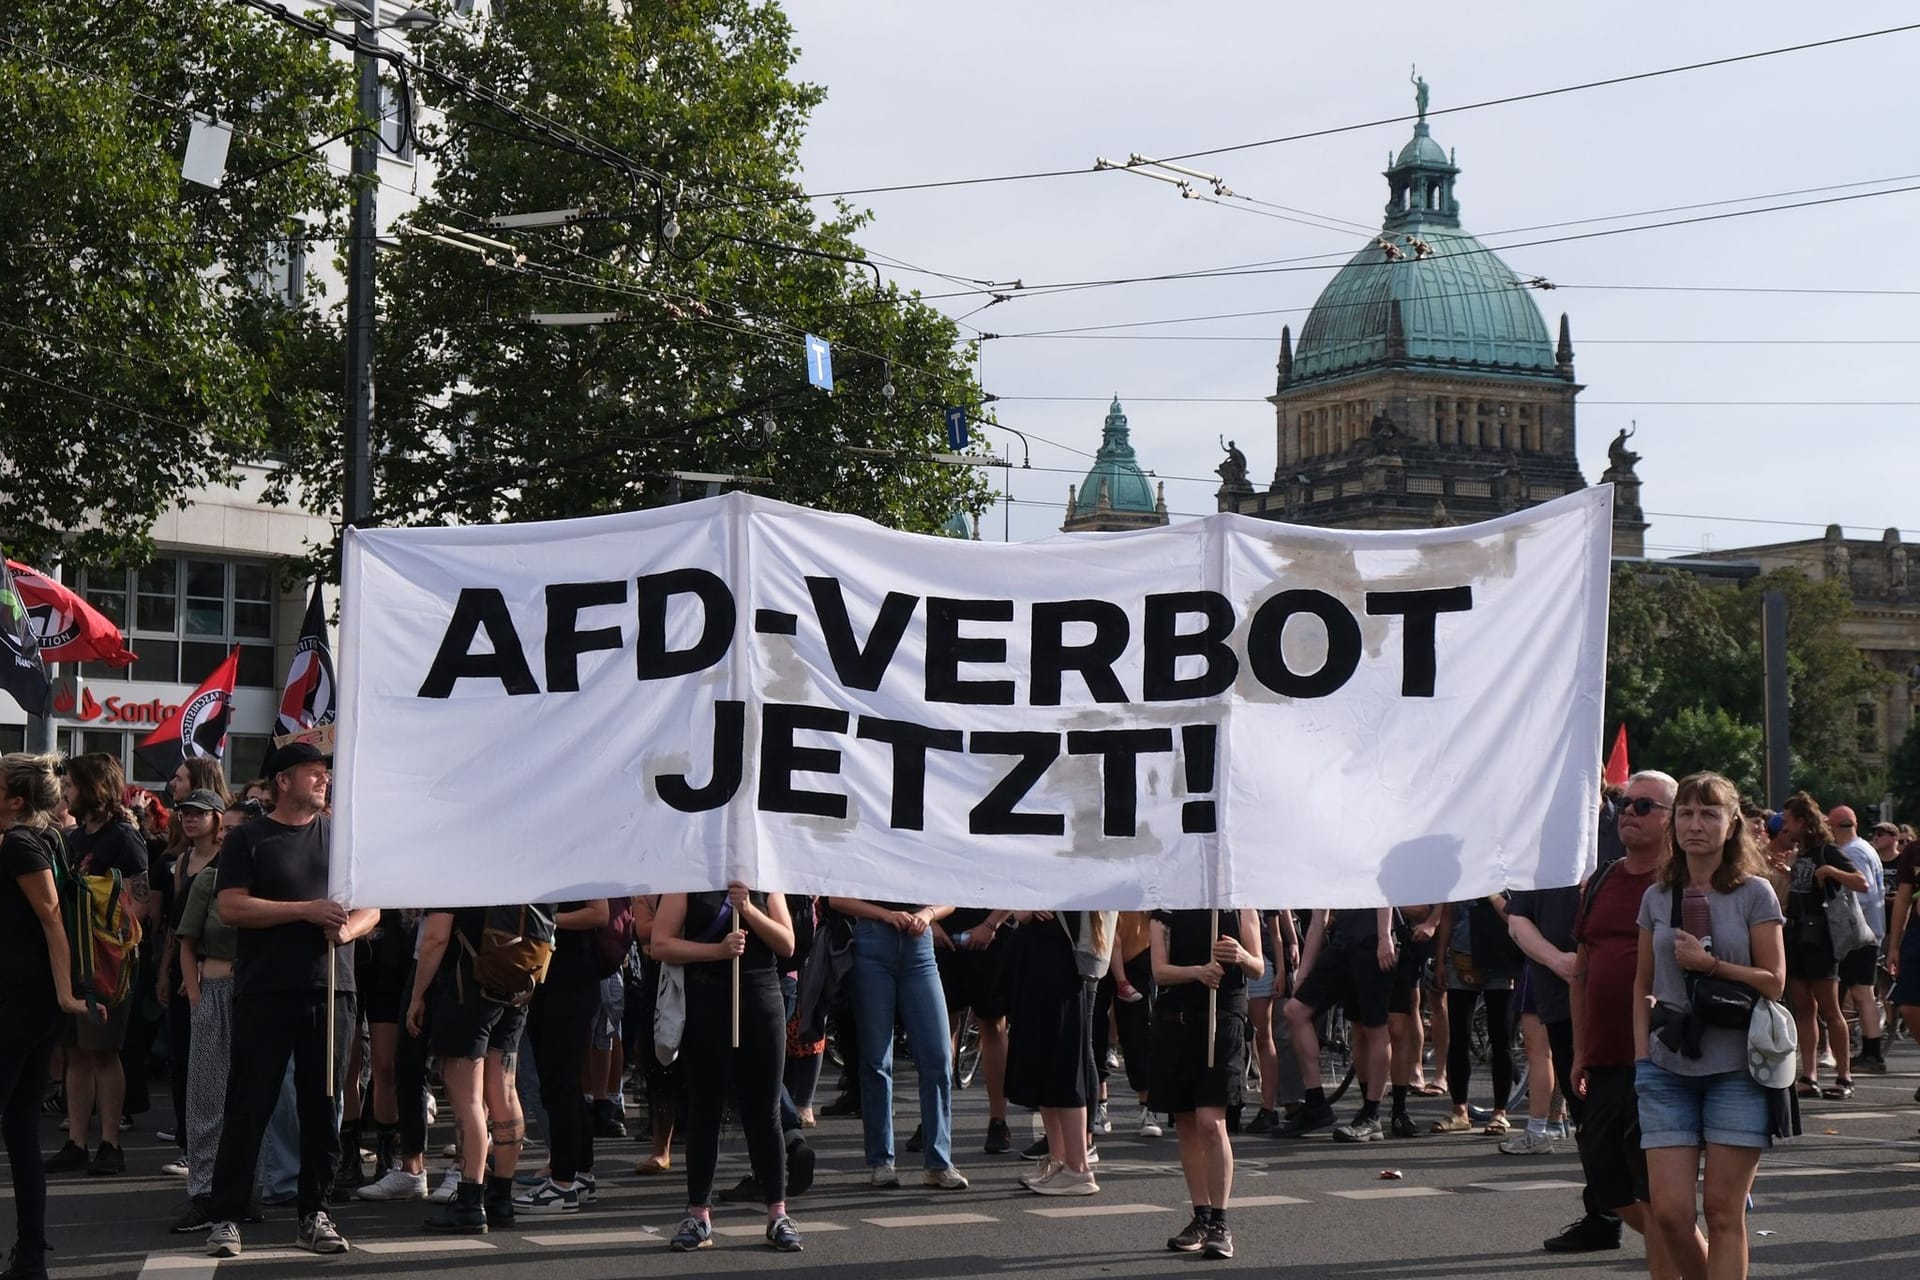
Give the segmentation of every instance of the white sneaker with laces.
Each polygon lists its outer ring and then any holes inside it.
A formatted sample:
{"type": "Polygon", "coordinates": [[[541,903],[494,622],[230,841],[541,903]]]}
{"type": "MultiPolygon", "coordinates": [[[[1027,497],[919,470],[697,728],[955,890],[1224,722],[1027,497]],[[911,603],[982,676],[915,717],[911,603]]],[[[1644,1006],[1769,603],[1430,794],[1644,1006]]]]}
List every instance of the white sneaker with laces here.
{"type": "Polygon", "coordinates": [[[1097,1194],[1100,1189],[1091,1170],[1084,1172],[1076,1172],[1063,1166],[1056,1170],[1052,1176],[1029,1187],[1035,1193],[1046,1196],[1085,1196],[1097,1194]]]}
{"type": "Polygon", "coordinates": [[[1499,1144],[1500,1153],[1511,1155],[1554,1155],[1555,1148],[1553,1138],[1546,1133],[1536,1133],[1529,1129],[1523,1129],[1499,1144]]]}
{"type": "Polygon", "coordinates": [[[398,1168],[391,1168],[378,1180],[359,1188],[354,1192],[357,1198],[368,1201],[389,1201],[422,1200],[428,1197],[427,1179],[425,1173],[413,1174],[398,1168]]]}
{"type": "Polygon", "coordinates": [[[1049,1157],[1042,1159],[1037,1169],[1030,1173],[1022,1175],[1018,1180],[1022,1186],[1030,1190],[1037,1189],[1038,1184],[1047,1180],[1065,1166],[1049,1157]]]}
{"type": "Polygon", "coordinates": [[[969,1181],[952,1166],[947,1166],[939,1169],[930,1169],[925,1172],[923,1182],[925,1186],[938,1189],[952,1191],[967,1190],[969,1181]]]}
{"type": "Polygon", "coordinates": [[[1142,1137],[1162,1137],[1164,1131],[1157,1118],[1150,1108],[1143,1106],[1139,1109],[1138,1130],[1138,1135],[1142,1137]]]}
{"type": "Polygon", "coordinates": [[[301,1224],[296,1237],[296,1246],[318,1254],[338,1254],[347,1252],[349,1248],[348,1242],[340,1234],[327,1213],[320,1211],[307,1216],[301,1224]]]}
{"type": "Polygon", "coordinates": [[[209,1256],[216,1258],[232,1258],[240,1256],[242,1252],[242,1243],[238,1226],[232,1221],[221,1221],[213,1224],[207,1237],[206,1251],[209,1256]]]}
{"type": "Polygon", "coordinates": [[[897,1171],[892,1164],[871,1166],[870,1177],[870,1187],[877,1189],[893,1189],[901,1186],[897,1171]]]}
{"type": "Polygon", "coordinates": [[[448,1167],[439,1183],[428,1197],[431,1202],[445,1204],[453,1200],[462,1180],[461,1171],[457,1165],[448,1167]]]}
{"type": "Polygon", "coordinates": [[[1104,1135],[1113,1133],[1113,1129],[1107,1101],[1096,1102],[1090,1123],[1090,1128],[1093,1133],[1104,1135]]]}
{"type": "Polygon", "coordinates": [[[160,1173],[172,1176],[184,1177],[189,1175],[189,1167],[184,1157],[177,1157],[161,1166],[160,1173]]]}

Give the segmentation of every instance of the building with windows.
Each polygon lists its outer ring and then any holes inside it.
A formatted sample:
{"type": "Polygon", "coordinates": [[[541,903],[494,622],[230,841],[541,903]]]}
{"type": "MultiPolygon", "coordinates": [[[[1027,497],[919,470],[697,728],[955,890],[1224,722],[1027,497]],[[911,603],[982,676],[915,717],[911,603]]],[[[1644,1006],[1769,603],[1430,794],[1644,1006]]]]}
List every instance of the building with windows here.
{"type": "Polygon", "coordinates": [[[1116,394],[1104,422],[1101,441],[1092,466],[1077,489],[1070,486],[1062,532],[1087,532],[1149,528],[1168,525],[1163,483],[1156,489],[1139,466],[1130,442],[1128,419],[1116,394]]]}

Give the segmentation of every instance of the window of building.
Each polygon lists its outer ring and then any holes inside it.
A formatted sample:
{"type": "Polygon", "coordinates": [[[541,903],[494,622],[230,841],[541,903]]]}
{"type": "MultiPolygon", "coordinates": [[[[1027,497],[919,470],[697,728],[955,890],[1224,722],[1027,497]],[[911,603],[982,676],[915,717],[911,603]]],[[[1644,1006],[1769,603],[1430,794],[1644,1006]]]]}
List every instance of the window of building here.
{"type": "Polygon", "coordinates": [[[0,754],[25,751],[25,726],[13,725],[0,725],[0,754]]]}
{"type": "Polygon", "coordinates": [[[411,163],[414,158],[412,135],[412,110],[397,87],[383,78],[380,83],[380,138],[384,155],[402,163],[411,163]]]}
{"type": "Polygon", "coordinates": [[[82,596],[128,634],[128,646],[139,655],[132,667],[121,671],[96,663],[83,664],[86,678],[197,684],[216,668],[233,646],[239,645],[238,686],[272,688],[275,682],[274,620],[275,600],[274,570],[268,562],[195,557],[168,557],[131,570],[99,566],[82,569],[79,578],[82,596]]]}

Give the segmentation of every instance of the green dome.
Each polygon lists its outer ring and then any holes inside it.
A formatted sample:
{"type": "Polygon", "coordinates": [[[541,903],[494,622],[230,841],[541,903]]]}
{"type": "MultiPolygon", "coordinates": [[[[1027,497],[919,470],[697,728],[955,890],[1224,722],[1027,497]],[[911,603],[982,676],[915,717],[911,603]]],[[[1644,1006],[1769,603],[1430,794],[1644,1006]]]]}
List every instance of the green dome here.
{"type": "Polygon", "coordinates": [[[1102,443],[1078,493],[1077,506],[1082,513],[1089,512],[1099,503],[1103,483],[1108,503],[1113,510],[1146,513],[1156,512],[1156,504],[1151,484],[1137,464],[1130,443],[1127,418],[1116,395],[1103,425],[1102,443]]]}
{"type": "Polygon", "coordinates": [[[1387,173],[1391,194],[1381,234],[1355,254],[1322,292],[1304,324],[1291,367],[1291,384],[1334,378],[1384,364],[1534,377],[1560,377],[1555,349],[1542,316],[1512,270],[1460,225],[1453,187],[1458,170],[1422,121],[1387,173]]]}

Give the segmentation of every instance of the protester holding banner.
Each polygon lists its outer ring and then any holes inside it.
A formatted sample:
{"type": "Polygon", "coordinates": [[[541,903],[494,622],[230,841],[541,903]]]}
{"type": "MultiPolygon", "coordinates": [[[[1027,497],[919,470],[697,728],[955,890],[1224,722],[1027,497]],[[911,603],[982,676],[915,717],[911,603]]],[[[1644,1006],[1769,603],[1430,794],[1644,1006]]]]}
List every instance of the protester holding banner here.
{"type": "Polygon", "coordinates": [[[60,1036],[63,1016],[87,1017],[87,1006],[74,995],[71,984],[71,957],[60,909],[53,868],[58,855],[45,832],[60,793],[51,757],[11,754],[0,758],[0,915],[0,1079],[0,1128],[11,1168],[17,1232],[6,1275],[21,1280],[45,1280],[47,1186],[40,1153],[39,1116],[49,1057],[60,1036]]]}
{"type": "Polygon", "coordinates": [[[784,896],[758,893],[736,882],[724,892],[662,895],[652,926],[653,955],[658,962],[685,966],[685,1024],[680,1048],[689,1110],[683,1121],[687,1147],[687,1213],[669,1244],[680,1253],[712,1245],[711,1204],[723,1112],[732,1098],[748,1145],[752,1170],[767,1202],[766,1242],[778,1251],[797,1252],[803,1247],[799,1232],[785,1211],[786,1158],[779,1112],[786,1043],[784,998],[780,989],[778,961],[794,951],[794,930],[784,896]]]}
{"type": "Polygon", "coordinates": [[[275,801],[271,814],[232,830],[223,843],[215,886],[222,918],[240,931],[237,955],[229,1107],[215,1162],[209,1255],[235,1257],[243,1250],[238,1224],[249,1205],[262,1140],[292,1060],[300,1139],[297,1246],[317,1253],[341,1253],[349,1248],[324,1209],[338,1161],[339,1139],[329,1081],[342,1075],[357,1007],[350,944],[375,926],[378,910],[345,908],[327,897],[331,830],[327,810],[330,778],[325,756],[311,744],[291,743],[268,754],[263,770],[275,801]],[[329,965],[334,969],[335,1000],[328,1006],[329,965]]]}
{"type": "Polygon", "coordinates": [[[1222,1259],[1233,1257],[1233,1239],[1225,1219],[1232,1186],[1233,1154],[1226,1124],[1227,1110],[1242,1103],[1246,1072],[1248,984],[1264,972],[1258,915],[1254,909],[1157,911],[1152,914],[1151,943],[1153,975],[1158,991],[1153,1017],[1151,1097],[1156,1108],[1172,1116],[1179,1141],[1182,1169],[1194,1210],[1190,1222],[1166,1242],[1168,1249],[1222,1259]]]}
{"type": "Polygon", "coordinates": [[[905,1027],[919,1082],[925,1185],[945,1190],[965,1190],[968,1181],[953,1166],[951,1156],[952,1057],[930,927],[950,914],[953,907],[834,897],[830,905],[853,921],[852,1001],[859,1038],[861,1110],[870,1185],[881,1190],[898,1186],[893,1139],[893,1030],[897,1019],[905,1027]]]}
{"type": "MultiPolygon", "coordinates": [[[[126,1166],[120,1139],[126,1092],[126,1075],[120,1058],[136,1000],[130,997],[109,1011],[104,1022],[91,1017],[75,1017],[67,1042],[65,1086],[69,1137],[64,1147],[46,1162],[46,1171],[118,1175],[126,1166]],[[90,1160],[85,1146],[91,1117],[96,1108],[101,1118],[101,1144],[90,1160]]],[[[68,760],[65,789],[69,811],[78,825],[66,838],[68,862],[77,876],[121,875],[138,915],[144,915],[149,895],[148,850],[124,804],[125,781],[118,758],[106,753],[87,753],[68,760]]],[[[141,989],[136,976],[133,991],[141,989]]]]}
{"type": "MultiPolygon", "coordinates": [[[[1762,1152],[1778,1137],[1799,1132],[1792,1116],[1781,1133],[1768,1092],[1753,1074],[1747,1049],[1753,996],[1777,1001],[1787,984],[1782,910],[1740,814],[1738,791],[1717,773],[1698,773],[1680,781],[1673,806],[1670,857],[1641,901],[1633,1011],[1639,1127],[1646,1156],[1652,1216],[1683,1276],[1746,1276],[1748,1268],[1747,1202],[1762,1152]],[[1703,1003],[1708,980],[1746,996],[1746,1009],[1722,1023],[1703,1003]],[[1704,1250],[1695,1224],[1703,1208],[1707,1231],[1704,1250]]],[[[1784,1063],[1779,1094],[1787,1102],[1785,1071],[1784,1063]]],[[[1836,1046],[1844,1051],[1843,1023],[1836,1046]]]]}
{"type": "Polygon", "coordinates": [[[516,1212],[573,1213],[596,1197],[592,1117],[580,1087],[581,1072],[598,1003],[600,981],[593,952],[594,932],[607,924],[610,914],[607,898],[561,903],[555,918],[555,951],[545,979],[537,988],[529,1008],[527,1029],[540,1083],[540,1101],[547,1111],[548,1177],[514,1198],[516,1212]]]}

